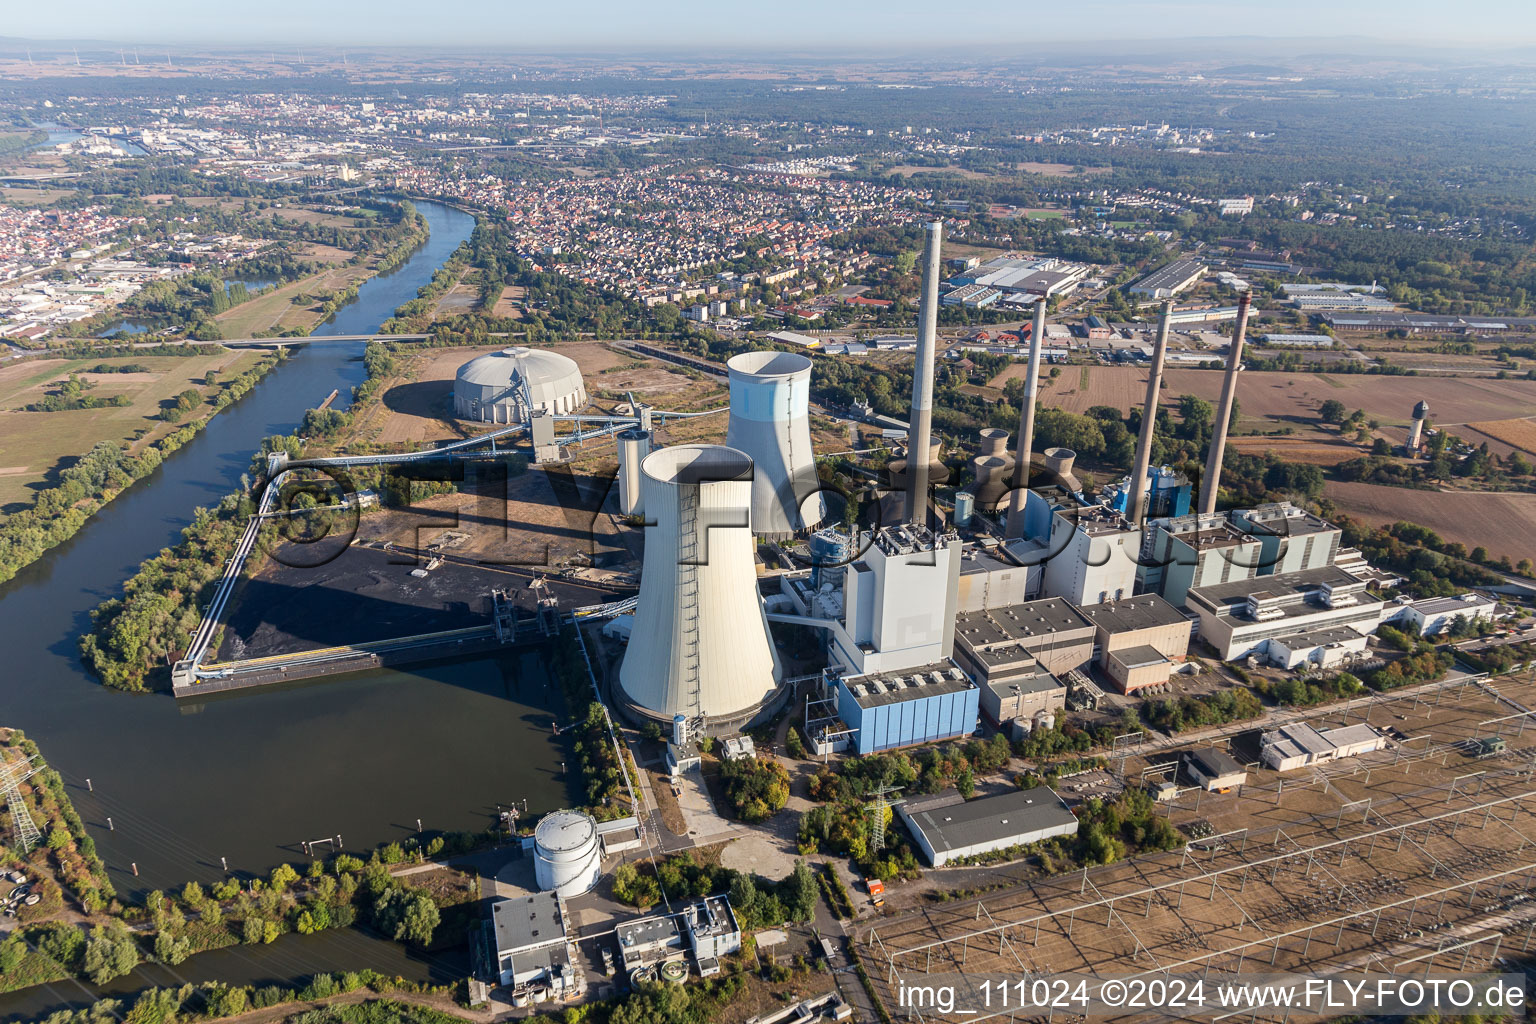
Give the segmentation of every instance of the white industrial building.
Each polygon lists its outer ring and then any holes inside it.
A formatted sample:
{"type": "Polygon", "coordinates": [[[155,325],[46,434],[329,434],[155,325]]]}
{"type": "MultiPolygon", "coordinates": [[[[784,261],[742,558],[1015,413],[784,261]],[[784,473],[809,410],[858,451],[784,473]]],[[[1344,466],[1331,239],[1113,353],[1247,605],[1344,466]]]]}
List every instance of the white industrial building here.
{"type": "Polygon", "coordinates": [[[1278,639],[1289,652],[1305,649],[1303,639],[1310,634],[1326,645],[1329,630],[1344,628],[1361,635],[1373,633],[1380,623],[1385,603],[1367,593],[1365,582],[1333,566],[1190,589],[1186,606],[1199,617],[1199,635],[1216,649],[1221,660],[1269,656],[1268,642],[1278,639]]]}
{"type": "Polygon", "coordinates": [[[1304,723],[1291,723],[1263,734],[1261,744],[1261,758],[1272,770],[1285,771],[1383,749],[1387,746],[1386,738],[1372,726],[1362,723],[1330,729],[1316,729],[1304,723]]]}
{"type": "Polygon", "coordinates": [[[653,451],[642,463],[644,508],[646,516],[644,565],[632,633],[619,674],[617,693],[631,715],[670,727],[679,713],[696,725],[694,735],[729,734],[781,703],[781,670],[758,591],[750,520],[753,462],[743,452],[717,445],[682,445],[653,451]]]}
{"type": "Polygon", "coordinates": [[[1035,787],[966,801],[953,790],[934,796],[911,799],[896,805],[897,811],[927,862],[936,867],[964,858],[1078,833],[1078,820],[1058,794],[1046,787],[1035,787]]]}
{"type": "Polygon", "coordinates": [[[1458,596],[1419,600],[1390,609],[1384,621],[1413,628],[1422,636],[1433,636],[1453,626],[1460,620],[1470,623],[1478,619],[1491,620],[1496,616],[1498,605],[1497,600],[1475,593],[1468,593],[1458,596]]]}
{"type": "Polygon", "coordinates": [[[541,890],[554,892],[564,900],[590,891],[600,878],[601,846],[595,820],[584,812],[573,810],[559,810],[546,815],[537,825],[534,835],[534,852],[536,880],[541,890]]]}
{"type": "Polygon", "coordinates": [[[741,951],[742,938],[741,930],[726,896],[718,895],[705,898],[691,905],[683,911],[683,920],[700,977],[708,977],[720,971],[719,958],[741,951]]]}
{"type": "Polygon", "coordinates": [[[527,423],[534,415],[558,415],[571,413],[585,405],[588,400],[579,368],[574,361],[553,351],[518,346],[476,357],[459,368],[454,385],[454,413],[459,418],[483,422],[507,424],[527,423]]]}
{"type": "Polygon", "coordinates": [[[746,453],[753,462],[751,526],[754,535],[783,540],[816,527],[825,516],[825,506],[811,443],[809,420],[811,360],[803,355],[765,350],[737,354],[727,362],[730,391],[727,447],[746,453]]]}
{"type": "Polygon", "coordinates": [[[517,987],[536,987],[545,994],[560,998],[577,990],[580,978],[567,942],[567,931],[563,907],[559,896],[552,891],[500,900],[491,909],[500,985],[517,987]]]}
{"type": "Polygon", "coordinates": [[[925,527],[886,527],[862,538],[863,556],[845,567],[841,600],[842,618],[832,623],[832,655],[851,675],[863,675],[904,669],[943,661],[952,655],[960,563],[960,541],[955,534],[936,535],[925,527]]]}

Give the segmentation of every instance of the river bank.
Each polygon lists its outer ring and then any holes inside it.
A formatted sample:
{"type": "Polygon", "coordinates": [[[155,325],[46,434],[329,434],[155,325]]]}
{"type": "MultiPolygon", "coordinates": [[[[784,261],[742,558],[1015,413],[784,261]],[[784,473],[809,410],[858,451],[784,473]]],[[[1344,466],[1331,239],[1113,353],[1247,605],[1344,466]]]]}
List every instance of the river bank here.
{"type": "Polygon", "coordinates": [[[301,854],[300,840],[342,834],[349,849],[368,848],[413,834],[419,816],[427,829],[480,831],[495,820],[496,804],[528,799],[531,813],[576,803],[560,768],[566,749],[548,728],[559,695],[540,660],[512,654],[400,671],[375,671],[261,694],[178,704],[167,696],[128,695],[106,689],[87,674],[75,653],[92,609],[115,593],[142,561],[174,542],[196,508],[235,490],[263,436],[291,434],[306,411],[337,389],[343,397],[364,380],[361,343],[322,341],[326,335],[368,335],[418,291],[472,230],[472,217],[423,202],[433,232],[427,244],[393,274],[375,278],[362,288],[358,302],[345,308],[244,400],[215,418],[197,438],[95,516],[81,531],[0,587],[0,641],[9,653],[0,693],[9,720],[42,745],[67,784],[119,891],[130,893],[221,878],[224,860],[232,871],[259,873],[301,854]]]}

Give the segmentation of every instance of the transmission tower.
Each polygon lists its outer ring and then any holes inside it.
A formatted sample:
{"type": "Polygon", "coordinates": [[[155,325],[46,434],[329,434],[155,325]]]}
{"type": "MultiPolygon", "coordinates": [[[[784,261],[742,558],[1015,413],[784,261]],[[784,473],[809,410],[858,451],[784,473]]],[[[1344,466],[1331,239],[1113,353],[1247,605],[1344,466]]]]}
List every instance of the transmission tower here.
{"type": "Polygon", "coordinates": [[[889,806],[887,797],[898,792],[898,788],[890,787],[883,782],[875,793],[871,808],[872,818],[870,830],[870,852],[879,852],[885,848],[886,812],[889,806]]]}
{"type": "Polygon", "coordinates": [[[32,819],[20,792],[20,783],[34,774],[38,770],[29,756],[20,761],[9,763],[0,763],[0,786],[11,815],[20,853],[24,856],[41,840],[41,834],[32,819]]]}

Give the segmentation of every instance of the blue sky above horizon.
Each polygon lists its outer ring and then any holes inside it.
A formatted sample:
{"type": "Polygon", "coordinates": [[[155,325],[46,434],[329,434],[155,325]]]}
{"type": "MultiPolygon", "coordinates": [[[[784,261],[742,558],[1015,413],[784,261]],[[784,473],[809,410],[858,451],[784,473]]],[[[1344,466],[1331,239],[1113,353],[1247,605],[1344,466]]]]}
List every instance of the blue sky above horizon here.
{"type": "Polygon", "coordinates": [[[1012,43],[1248,36],[1279,38],[1365,37],[1390,42],[1507,48],[1536,44],[1536,4],[1526,0],[1287,0],[1183,0],[1179,2],[1084,0],[1069,4],[1036,0],[971,8],[905,0],[785,0],[736,5],[685,0],[579,0],[573,4],[514,0],[439,0],[430,4],[392,0],[271,0],[257,4],[226,5],[197,0],[81,0],[55,5],[9,0],[1,34],[32,39],[86,39],[150,43],[280,43],[376,45],[490,46],[532,50],[697,50],[717,46],[730,49],[902,49],[975,45],[992,49],[1012,43]]]}

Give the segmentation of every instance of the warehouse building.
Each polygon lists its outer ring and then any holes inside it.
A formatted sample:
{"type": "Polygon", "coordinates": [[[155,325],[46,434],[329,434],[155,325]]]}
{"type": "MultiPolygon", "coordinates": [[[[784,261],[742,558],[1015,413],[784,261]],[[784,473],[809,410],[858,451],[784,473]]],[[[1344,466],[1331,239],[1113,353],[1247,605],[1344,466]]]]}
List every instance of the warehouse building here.
{"type": "Polygon", "coordinates": [[[1285,771],[1383,749],[1387,746],[1386,738],[1374,728],[1363,723],[1329,729],[1318,730],[1304,723],[1291,723],[1263,734],[1261,744],[1261,758],[1267,766],[1278,771],[1285,771]]]}
{"type": "Polygon", "coordinates": [[[1225,792],[1245,784],[1247,776],[1246,770],[1229,754],[1215,747],[1209,747],[1189,751],[1184,754],[1184,769],[1196,783],[1208,792],[1225,792]]]}
{"type": "Polygon", "coordinates": [[[1321,349],[1330,348],[1335,344],[1335,339],[1329,335],[1297,333],[1266,333],[1261,336],[1260,340],[1267,345],[1288,348],[1302,348],[1321,349]]]}
{"type": "Polygon", "coordinates": [[[967,308],[978,309],[994,304],[1002,297],[1003,293],[998,289],[979,284],[969,284],[954,289],[945,294],[940,301],[942,305],[959,306],[967,308]]]}
{"type": "Polygon", "coordinates": [[[896,673],[834,678],[831,685],[839,718],[854,731],[853,744],[857,753],[863,755],[894,748],[941,741],[971,734],[978,726],[979,688],[953,661],[945,660],[896,673]]]}
{"type": "Polygon", "coordinates": [[[1033,843],[1053,837],[1076,835],[1079,822],[1060,797],[1048,787],[1037,787],[966,801],[955,791],[909,800],[895,807],[928,863],[936,868],[958,859],[1033,843]]]}
{"type": "Polygon", "coordinates": [[[1172,604],[1154,594],[1145,594],[1122,600],[1082,607],[1081,612],[1094,626],[1100,666],[1119,691],[1126,694],[1168,682],[1174,665],[1186,660],[1191,633],[1191,621],[1172,604]]]}
{"type": "Polygon", "coordinates": [[[1188,596],[1188,608],[1199,617],[1199,635],[1216,649],[1222,661],[1267,656],[1268,642],[1277,638],[1288,643],[1294,638],[1342,627],[1363,635],[1373,633],[1381,621],[1384,602],[1367,594],[1365,582],[1334,566],[1191,589],[1188,596]]]}
{"type": "Polygon", "coordinates": [[[1197,283],[1207,271],[1207,267],[1197,260],[1177,260],[1154,271],[1130,286],[1129,291],[1133,295],[1155,299],[1171,298],[1197,283]]]}

